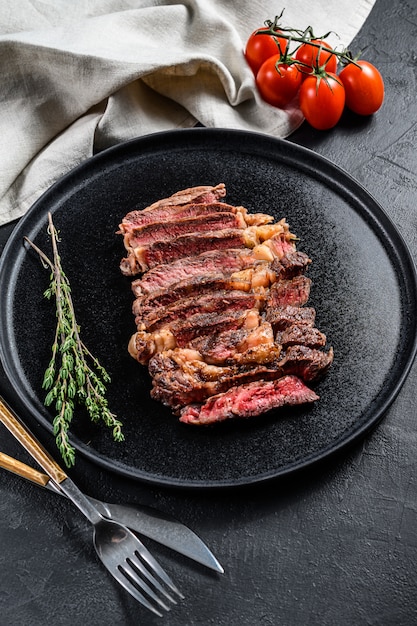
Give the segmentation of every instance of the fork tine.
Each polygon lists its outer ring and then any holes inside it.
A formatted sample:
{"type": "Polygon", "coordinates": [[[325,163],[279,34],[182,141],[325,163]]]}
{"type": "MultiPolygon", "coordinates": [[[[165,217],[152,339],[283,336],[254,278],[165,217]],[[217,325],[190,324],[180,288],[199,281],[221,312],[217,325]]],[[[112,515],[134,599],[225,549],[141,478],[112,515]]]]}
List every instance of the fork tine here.
{"type": "Polygon", "coordinates": [[[165,571],[147,549],[141,541],[139,545],[136,550],[138,558],[140,556],[160,578],[180,599],[184,599],[185,597],[179,590],[165,571]]]}
{"type": "Polygon", "coordinates": [[[153,587],[159,591],[163,596],[174,604],[178,604],[176,601],[160,583],[157,578],[150,573],[145,565],[141,561],[137,554],[135,554],[135,559],[127,559],[128,564],[135,570],[149,581],[153,587]]]}
{"type": "Polygon", "coordinates": [[[108,570],[121,586],[140,603],[146,608],[161,618],[164,614],[154,606],[137,588],[132,582],[123,572],[117,568],[113,570],[108,570]]]}
{"type": "MultiPolygon", "coordinates": [[[[127,560],[125,565],[119,565],[118,569],[131,583],[132,585],[136,585],[140,587],[156,604],[165,610],[169,612],[170,608],[161,598],[157,596],[153,589],[139,576],[133,567],[129,558],[127,560]]],[[[167,594],[166,594],[167,599],[171,599],[167,594]]],[[[161,593],[164,593],[163,588],[161,593]]],[[[173,601],[175,604],[177,603],[173,601]]]]}

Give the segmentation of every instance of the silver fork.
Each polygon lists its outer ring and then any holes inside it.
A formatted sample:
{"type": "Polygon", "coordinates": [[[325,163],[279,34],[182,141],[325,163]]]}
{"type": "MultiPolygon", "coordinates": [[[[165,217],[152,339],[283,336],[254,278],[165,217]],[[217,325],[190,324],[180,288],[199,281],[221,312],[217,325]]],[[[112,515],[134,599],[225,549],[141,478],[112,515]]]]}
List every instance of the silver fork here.
{"type": "Polygon", "coordinates": [[[169,611],[171,607],[169,603],[176,604],[175,596],[184,599],[183,595],[177,588],[167,574],[137,537],[124,525],[105,519],[43,447],[30,431],[0,397],[0,420],[50,477],[93,525],[93,541],[97,554],[111,575],[139,602],[158,616],[163,616],[162,610],[169,611]]]}

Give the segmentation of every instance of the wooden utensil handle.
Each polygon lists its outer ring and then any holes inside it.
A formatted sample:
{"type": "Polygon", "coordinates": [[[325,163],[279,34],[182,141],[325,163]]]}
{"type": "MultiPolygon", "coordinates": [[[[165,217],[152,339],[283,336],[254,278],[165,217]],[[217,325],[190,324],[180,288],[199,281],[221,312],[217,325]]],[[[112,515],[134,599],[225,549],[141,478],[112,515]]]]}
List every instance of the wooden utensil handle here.
{"type": "Polygon", "coordinates": [[[61,468],[12,411],[4,401],[0,397],[0,420],[13,435],[54,481],[59,484],[67,478],[67,474],[61,468]]]}
{"type": "Polygon", "coordinates": [[[28,480],[41,486],[46,486],[49,481],[49,477],[45,474],[31,467],[20,461],[1,452],[0,453],[0,467],[28,480]]]}

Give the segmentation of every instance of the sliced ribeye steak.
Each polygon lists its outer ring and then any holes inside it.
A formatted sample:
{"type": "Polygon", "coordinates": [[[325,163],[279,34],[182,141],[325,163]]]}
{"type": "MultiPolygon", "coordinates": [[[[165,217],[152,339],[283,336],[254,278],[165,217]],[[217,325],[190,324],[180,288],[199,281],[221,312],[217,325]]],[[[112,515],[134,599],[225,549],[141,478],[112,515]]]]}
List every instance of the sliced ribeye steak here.
{"type": "Polygon", "coordinates": [[[286,406],[315,402],[319,397],[307,384],[313,384],[326,374],[333,361],[333,349],[327,346],[327,336],[316,327],[316,310],[308,304],[312,282],[306,274],[312,261],[306,253],[296,249],[296,239],[284,217],[276,222],[267,207],[255,206],[254,210],[225,202],[226,187],[222,183],[212,186],[201,186],[185,189],[141,209],[138,205],[121,219],[119,230],[127,255],[120,263],[121,273],[134,277],[131,286],[134,297],[132,308],[136,328],[127,347],[131,356],[148,369],[152,382],[151,397],[171,408],[184,424],[211,424],[233,418],[247,418],[286,406]]]}

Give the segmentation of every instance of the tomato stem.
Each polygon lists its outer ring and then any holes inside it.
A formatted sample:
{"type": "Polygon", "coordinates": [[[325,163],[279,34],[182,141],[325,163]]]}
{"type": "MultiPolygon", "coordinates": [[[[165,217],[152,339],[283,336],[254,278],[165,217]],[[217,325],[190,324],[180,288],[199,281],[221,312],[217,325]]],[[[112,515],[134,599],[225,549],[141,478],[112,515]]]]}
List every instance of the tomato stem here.
{"type": "MultiPolygon", "coordinates": [[[[258,31],[257,34],[279,37],[289,40],[282,58],[282,62],[287,64],[291,62],[305,67],[307,65],[293,58],[289,54],[289,47],[292,42],[301,44],[296,49],[292,51],[292,56],[302,44],[308,44],[316,48],[321,52],[323,49],[323,43],[318,44],[314,40],[326,39],[333,31],[331,31],[320,37],[314,35],[312,27],[310,25],[303,31],[289,27],[284,27],[279,25],[279,21],[283,14],[283,10],[281,14],[275,17],[274,21],[266,20],[265,23],[267,29],[258,31]]],[[[342,51],[337,51],[332,48],[326,49],[326,53],[336,56],[343,64],[353,64],[360,67],[350,51],[346,49],[342,51]]]]}

